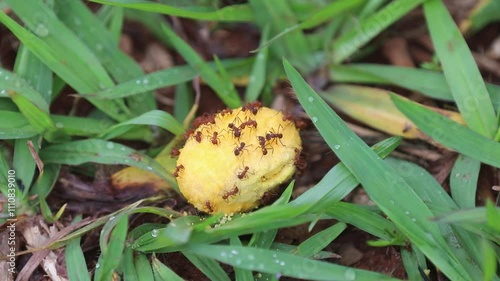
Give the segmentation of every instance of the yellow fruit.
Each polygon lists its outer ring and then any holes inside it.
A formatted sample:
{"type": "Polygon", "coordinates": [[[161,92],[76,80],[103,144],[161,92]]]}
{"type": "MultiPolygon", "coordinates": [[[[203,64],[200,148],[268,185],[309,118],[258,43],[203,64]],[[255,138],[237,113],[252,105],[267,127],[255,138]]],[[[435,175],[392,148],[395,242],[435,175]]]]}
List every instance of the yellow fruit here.
{"type": "Polygon", "coordinates": [[[261,198],[280,184],[290,179],[296,169],[295,163],[299,158],[301,150],[301,140],[297,129],[294,123],[286,119],[281,112],[253,103],[238,109],[221,111],[214,116],[205,115],[201,119],[201,123],[197,128],[188,138],[180,153],[174,175],[177,179],[180,190],[187,200],[200,210],[209,213],[222,212],[228,214],[248,211],[258,206],[261,198]]]}

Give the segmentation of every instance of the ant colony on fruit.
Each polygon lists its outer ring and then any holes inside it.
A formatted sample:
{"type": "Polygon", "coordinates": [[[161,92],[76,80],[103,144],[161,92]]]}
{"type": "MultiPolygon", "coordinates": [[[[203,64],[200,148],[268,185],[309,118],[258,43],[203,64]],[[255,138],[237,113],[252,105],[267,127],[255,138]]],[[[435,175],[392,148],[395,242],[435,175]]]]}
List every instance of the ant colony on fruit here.
{"type": "Polygon", "coordinates": [[[258,101],[233,110],[227,109],[219,112],[214,115],[205,114],[197,118],[193,123],[193,129],[186,134],[186,141],[183,148],[175,151],[172,155],[178,156],[177,166],[174,172],[180,190],[187,200],[200,210],[207,213],[216,213],[221,212],[228,214],[248,211],[258,206],[264,196],[281,184],[290,179],[296,170],[297,163],[302,149],[299,131],[294,122],[280,112],[266,107],[262,107],[258,101]]]}

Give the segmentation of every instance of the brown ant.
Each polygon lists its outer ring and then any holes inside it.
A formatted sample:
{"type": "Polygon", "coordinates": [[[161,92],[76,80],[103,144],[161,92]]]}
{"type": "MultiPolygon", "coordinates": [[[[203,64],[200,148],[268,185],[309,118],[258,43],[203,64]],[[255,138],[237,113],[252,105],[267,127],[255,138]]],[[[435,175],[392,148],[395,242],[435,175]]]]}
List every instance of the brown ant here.
{"type": "Polygon", "coordinates": [[[180,170],[185,168],[184,167],[183,165],[182,165],[178,165],[180,166],[176,166],[176,168],[173,174],[174,177],[178,177],[179,175],[180,170]]]}
{"type": "Polygon", "coordinates": [[[183,138],[185,140],[189,139],[190,136],[194,134],[194,129],[188,129],[184,135],[183,138]]]}
{"type": "Polygon", "coordinates": [[[200,143],[201,143],[202,139],[202,135],[201,131],[197,131],[194,137],[197,142],[200,143]]]}
{"type": "Polygon", "coordinates": [[[273,150],[273,148],[270,148],[266,147],[266,138],[263,136],[258,136],[259,145],[262,151],[263,155],[267,155],[268,151],[268,149],[273,150]]]}
{"type": "Polygon", "coordinates": [[[239,156],[242,152],[244,148],[245,150],[245,142],[241,142],[239,146],[237,146],[234,150],[234,154],[235,156],[239,156]]]}
{"type": "Polygon", "coordinates": [[[245,129],[246,126],[250,127],[257,128],[257,122],[255,120],[251,119],[248,120],[244,122],[242,122],[242,123],[239,127],[240,131],[241,130],[245,129]]]}
{"type": "Polygon", "coordinates": [[[172,158],[175,157],[176,157],[180,155],[180,150],[174,147],[174,148],[171,149],[171,153],[170,153],[172,158]]]}
{"type": "Polygon", "coordinates": [[[233,110],[232,112],[232,109],[227,108],[225,109],[224,109],[218,112],[221,116],[224,116],[226,114],[232,114],[233,110]]]}
{"type": "Polygon", "coordinates": [[[243,170],[237,175],[238,179],[243,180],[241,179],[248,178],[247,172],[249,171],[249,167],[247,166],[245,166],[243,170]]]}
{"type": "Polygon", "coordinates": [[[211,201],[206,201],[205,203],[205,207],[210,211],[208,212],[213,213],[213,208],[210,202],[211,201]]]}
{"type": "Polygon", "coordinates": [[[237,127],[237,126],[233,124],[235,123],[230,123],[229,122],[228,127],[233,130],[234,137],[236,138],[240,138],[241,136],[241,129],[237,127]]]}
{"type": "Polygon", "coordinates": [[[252,114],[256,115],[258,112],[258,111],[262,106],[262,102],[258,101],[257,101],[246,104],[242,107],[242,111],[244,111],[248,110],[252,112],[252,114]]]}
{"type": "Polygon", "coordinates": [[[266,133],[265,138],[268,142],[272,141],[274,138],[274,140],[278,140],[281,144],[282,145],[284,144],[281,141],[282,137],[283,139],[283,134],[279,132],[279,129],[283,127],[280,125],[279,124],[278,130],[278,132],[276,132],[272,128],[270,132],[266,133]]]}
{"type": "Polygon", "coordinates": [[[197,128],[201,125],[208,124],[208,123],[215,124],[215,117],[213,114],[209,114],[205,112],[200,116],[195,119],[192,124],[192,127],[197,128]]]}
{"type": "Polygon", "coordinates": [[[222,199],[226,201],[230,197],[232,197],[239,193],[239,190],[237,186],[233,186],[235,187],[231,190],[227,192],[226,192],[222,195],[222,199]]]}
{"type": "Polygon", "coordinates": [[[213,132],[213,137],[212,135],[211,140],[212,144],[216,145],[220,142],[218,136],[218,132],[213,132]]]}

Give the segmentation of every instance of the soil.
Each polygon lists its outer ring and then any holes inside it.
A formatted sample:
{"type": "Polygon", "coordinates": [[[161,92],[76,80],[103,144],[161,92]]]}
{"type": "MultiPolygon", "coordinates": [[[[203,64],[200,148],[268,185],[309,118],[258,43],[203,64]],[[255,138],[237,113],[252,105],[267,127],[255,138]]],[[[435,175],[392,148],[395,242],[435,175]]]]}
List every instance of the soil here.
{"type": "MultiPolygon", "coordinates": [[[[137,189],[118,199],[108,184],[107,177],[121,167],[94,165],[100,176],[96,178],[74,173],[71,168],[65,167],[49,199],[54,211],[67,202],[68,208],[58,225],[62,229],[79,213],[92,217],[97,217],[125,206],[144,196],[144,189],[139,195],[137,189]]],[[[170,18],[175,23],[176,31],[183,35],[184,39],[207,60],[211,60],[214,53],[220,58],[239,58],[251,56],[249,52],[259,45],[259,33],[255,26],[247,24],[222,24],[215,27],[212,23],[170,18]]],[[[421,10],[417,9],[374,40],[380,47],[361,61],[406,66],[416,66],[432,60],[433,52],[421,10]]],[[[301,132],[304,145],[304,155],[307,162],[306,168],[297,175],[294,196],[297,196],[318,182],[338,161],[311,124],[290,91],[289,84],[280,83],[273,89],[274,101],[272,106],[283,110],[306,122],[306,128],[301,132]]],[[[400,255],[400,249],[396,247],[369,247],[366,242],[375,238],[353,227],[349,228],[326,249],[338,254],[342,257],[328,261],[379,272],[399,278],[406,278],[400,255]]],[[[165,48],[146,28],[135,22],[125,21],[120,47],[140,64],[147,73],[186,63],[175,51],[165,48]]],[[[456,154],[421,141],[405,140],[394,155],[417,163],[430,171],[446,189],[447,181],[456,154]]],[[[494,59],[486,55],[498,38],[500,24],[491,24],[478,33],[468,38],[468,42],[475,55],[486,81],[497,84],[500,80],[498,66],[500,55],[494,59]]],[[[186,280],[209,280],[180,253],[171,253],[158,257],[186,280]]],[[[4,26],[0,26],[0,56],[2,67],[12,69],[19,42],[4,26]]],[[[276,239],[280,242],[298,244],[317,232],[333,224],[333,222],[320,222],[310,234],[305,226],[281,229],[276,239]]],[[[481,173],[477,199],[480,204],[487,198],[495,198],[490,186],[499,185],[498,172],[487,166],[481,173]]],[[[346,116],[342,116],[357,133],[369,144],[373,144],[389,136],[365,126],[346,116]]],[[[57,114],[68,114],[75,105],[74,91],[67,87],[51,106],[51,112],[57,114]]],[[[99,231],[85,235],[82,241],[89,268],[94,268],[98,255],[98,243],[99,231]]],[[[208,87],[202,86],[199,114],[205,112],[212,113],[225,107],[208,87]]],[[[172,101],[175,97],[173,88],[156,90],[160,110],[173,112],[172,101]]],[[[178,196],[161,203],[177,210],[195,213],[197,212],[178,196]]],[[[371,204],[370,200],[360,187],[344,201],[371,204]]],[[[417,94],[397,89],[397,93],[402,93],[423,103],[446,107],[450,105],[433,101],[417,94]]],[[[87,102],[81,99],[74,109],[77,116],[85,116],[93,107],[87,102]]],[[[467,16],[467,9],[452,4],[450,8],[457,21],[467,16]]],[[[153,217],[142,216],[134,219],[133,223],[138,224],[145,221],[163,222],[153,217]]],[[[39,267],[29,280],[47,280],[39,267]]],[[[306,78],[310,81],[323,81],[320,73],[314,73],[306,78]]],[[[146,143],[135,142],[126,144],[139,149],[148,148],[146,143]]],[[[29,255],[20,256],[20,266],[27,262],[29,255]]],[[[59,251],[58,260],[64,263],[63,252],[59,251]]],[[[435,280],[446,280],[445,276],[437,275],[435,280]]],[[[225,267],[231,275],[231,267],[225,267]]],[[[280,280],[292,280],[287,277],[280,280]]],[[[63,275],[64,267],[60,268],[63,275]]]]}

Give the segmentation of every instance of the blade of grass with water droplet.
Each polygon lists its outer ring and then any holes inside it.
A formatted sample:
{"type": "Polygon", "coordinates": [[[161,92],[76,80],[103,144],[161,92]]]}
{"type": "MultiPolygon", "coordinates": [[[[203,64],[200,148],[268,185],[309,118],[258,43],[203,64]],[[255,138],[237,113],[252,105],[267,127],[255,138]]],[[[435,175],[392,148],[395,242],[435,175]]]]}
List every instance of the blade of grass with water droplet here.
{"type": "MultiPolygon", "coordinates": [[[[347,65],[332,65],[330,68],[330,78],[335,81],[340,82],[377,84],[388,85],[395,85],[407,89],[419,92],[427,96],[437,99],[449,101],[453,101],[453,96],[443,74],[439,72],[424,69],[372,64],[351,64],[347,65]]],[[[488,83],[486,83],[492,102],[496,108],[500,108],[500,86],[488,83]]]]}
{"type": "Polygon", "coordinates": [[[476,192],[479,174],[481,163],[477,160],[467,156],[459,155],[454,165],[450,175],[450,188],[453,199],[457,204],[461,208],[471,208],[475,207],[476,192]]]}
{"type": "Polygon", "coordinates": [[[218,262],[212,258],[195,254],[191,252],[183,251],[183,255],[211,280],[224,281],[230,281],[230,279],[226,272],[222,268],[218,262]]]}
{"type": "Polygon", "coordinates": [[[120,164],[132,166],[140,168],[144,170],[153,172],[165,180],[172,186],[176,186],[176,179],[162,167],[157,161],[130,148],[120,144],[97,139],[87,139],[58,144],[43,148],[40,152],[40,156],[46,164],[51,163],[71,165],[79,165],[87,162],[91,162],[105,164],[120,164]]]}
{"type": "Polygon", "coordinates": [[[405,100],[393,94],[392,99],[399,110],[403,113],[421,130],[436,141],[447,147],[455,150],[463,154],[495,167],[500,167],[500,144],[481,135],[464,126],[452,121],[445,117],[409,100],[405,100]]]}
{"type": "Polygon", "coordinates": [[[201,7],[197,6],[189,7],[178,7],[150,1],[138,0],[134,1],[120,0],[90,0],[90,1],[103,4],[112,5],[139,10],[165,14],[175,16],[199,20],[214,21],[230,21],[249,22],[254,20],[254,15],[251,9],[246,4],[238,5],[232,5],[219,9],[216,7],[201,7]]]}
{"type": "Polygon", "coordinates": [[[288,61],[284,60],[285,70],[301,104],[327,143],[363,186],[370,197],[377,205],[413,243],[421,249],[433,263],[437,265],[447,276],[453,279],[461,280],[468,274],[463,267],[457,267],[455,259],[448,245],[442,236],[437,225],[428,223],[428,218],[432,217],[432,213],[424,203],[404,180],[385,163],[358,137],[354,134],[340,118],[303,79],[297,71],[290,65],[288,61]],[[411,216],[404,212],[411,212],[411,216]]]}
{"type": "MultiPolygon", "coordinates": [[[[79,39],[58,20],[50,9],[37,0],[29,0],[30,4],[9,0],[9,4],[13,9],[25,22],[30,29],[34,30],[35,34],[22,27],[5,14],[4,12],[0,11],[0,21],[35,55],[53,71],[71,86],[79,92],[84,93],[89,93],[97,91],[100,85],[109,86],[113,85],[113,83],[102,67],[100,63],[79,39]],[[36,13],[44,16],[33,16],[36,13]]],[[[108,102],[89,99],[90,102],[110,116],[118,120],[122,120],[126,117],[120,111],[126,108],[123,101],[108,102]]]]}
{"type": "Polygon", "coordinates": [[[120,135],[131,129],[136,125],[142,125],[157,126],[162,128],[176,135],[184,134],[184,128],[173,116],[166,112],[158,110],[152,110],[141,115],[137,117],[121,123],[115,125],[109,128],[101,134],[100,138],[106,139],[110,139],[120,135]]]}
{"type": "MultiPolygon", "coordinates": [[[[80,1],[74,1],[56,0],[58,7],[57,14],[61,21],[72,31],[79,36],[83,42],[102,64],[102,65],[118,83],[127,81],[145,75],[140,66],[120,49],[112,34],[108,31],[103,23],[80,1]]],[[[127,98],[126,102],[133,115],[136,116],[156,108],[154,96],[151,92],[145,91],[143,93],[133,97],[127,98]]],[[[145,84],[149,80],[143,80],[145,84]]]]}
{"type": "Polygon", "coordinates": [[[424,1],[422,0],[410,0],[406,1],[399,1],[391,2],[382,9],[371,16],[364,19],[358,25],[354,26],[347,32],[341,35],[333,44],[333,62],[337,64],[347,59],[372,39],[378,35],[392,24],[415,8],[424,1]]]}
{"type": "Polygon", "coordinates": [[[94,280],[101,281],[111,280],[113,273],[119,265],[122,257],[125,246],[126,239],[128,226],[128,216],[121,216],[117,218],[118,222],[111,232],[109,237],[109,241],[104,248],[101,248],[100,266],[96,270],[94,280]]]}
{"type": "Polygon", "coordinates": [[[197,245],[189,248],[190,251],[199,255],[215,259],[221,262],[234,266],[239,266],[246,269],[267,273],[310,280],[399,280],[388,276],[374,272],[351,268],[330,263],[312,260],[287,253],[250,247],[225,246],[213,245],[197,245]],[[307,264],[307,268],[303,267],[307,264]]]}
{"type": "Polygon", "coordinates": [[[492,103],[480,72],[468,47],[466,42],[445,6],[441,0],[429,0],[424,3],[424,13],[432,41],[437,55],[441,62],[444,74],[459,110],[470,128],[484,136],[491,138],[496,134],[498,127],[496,123],[496,117],[492,103]]]}

